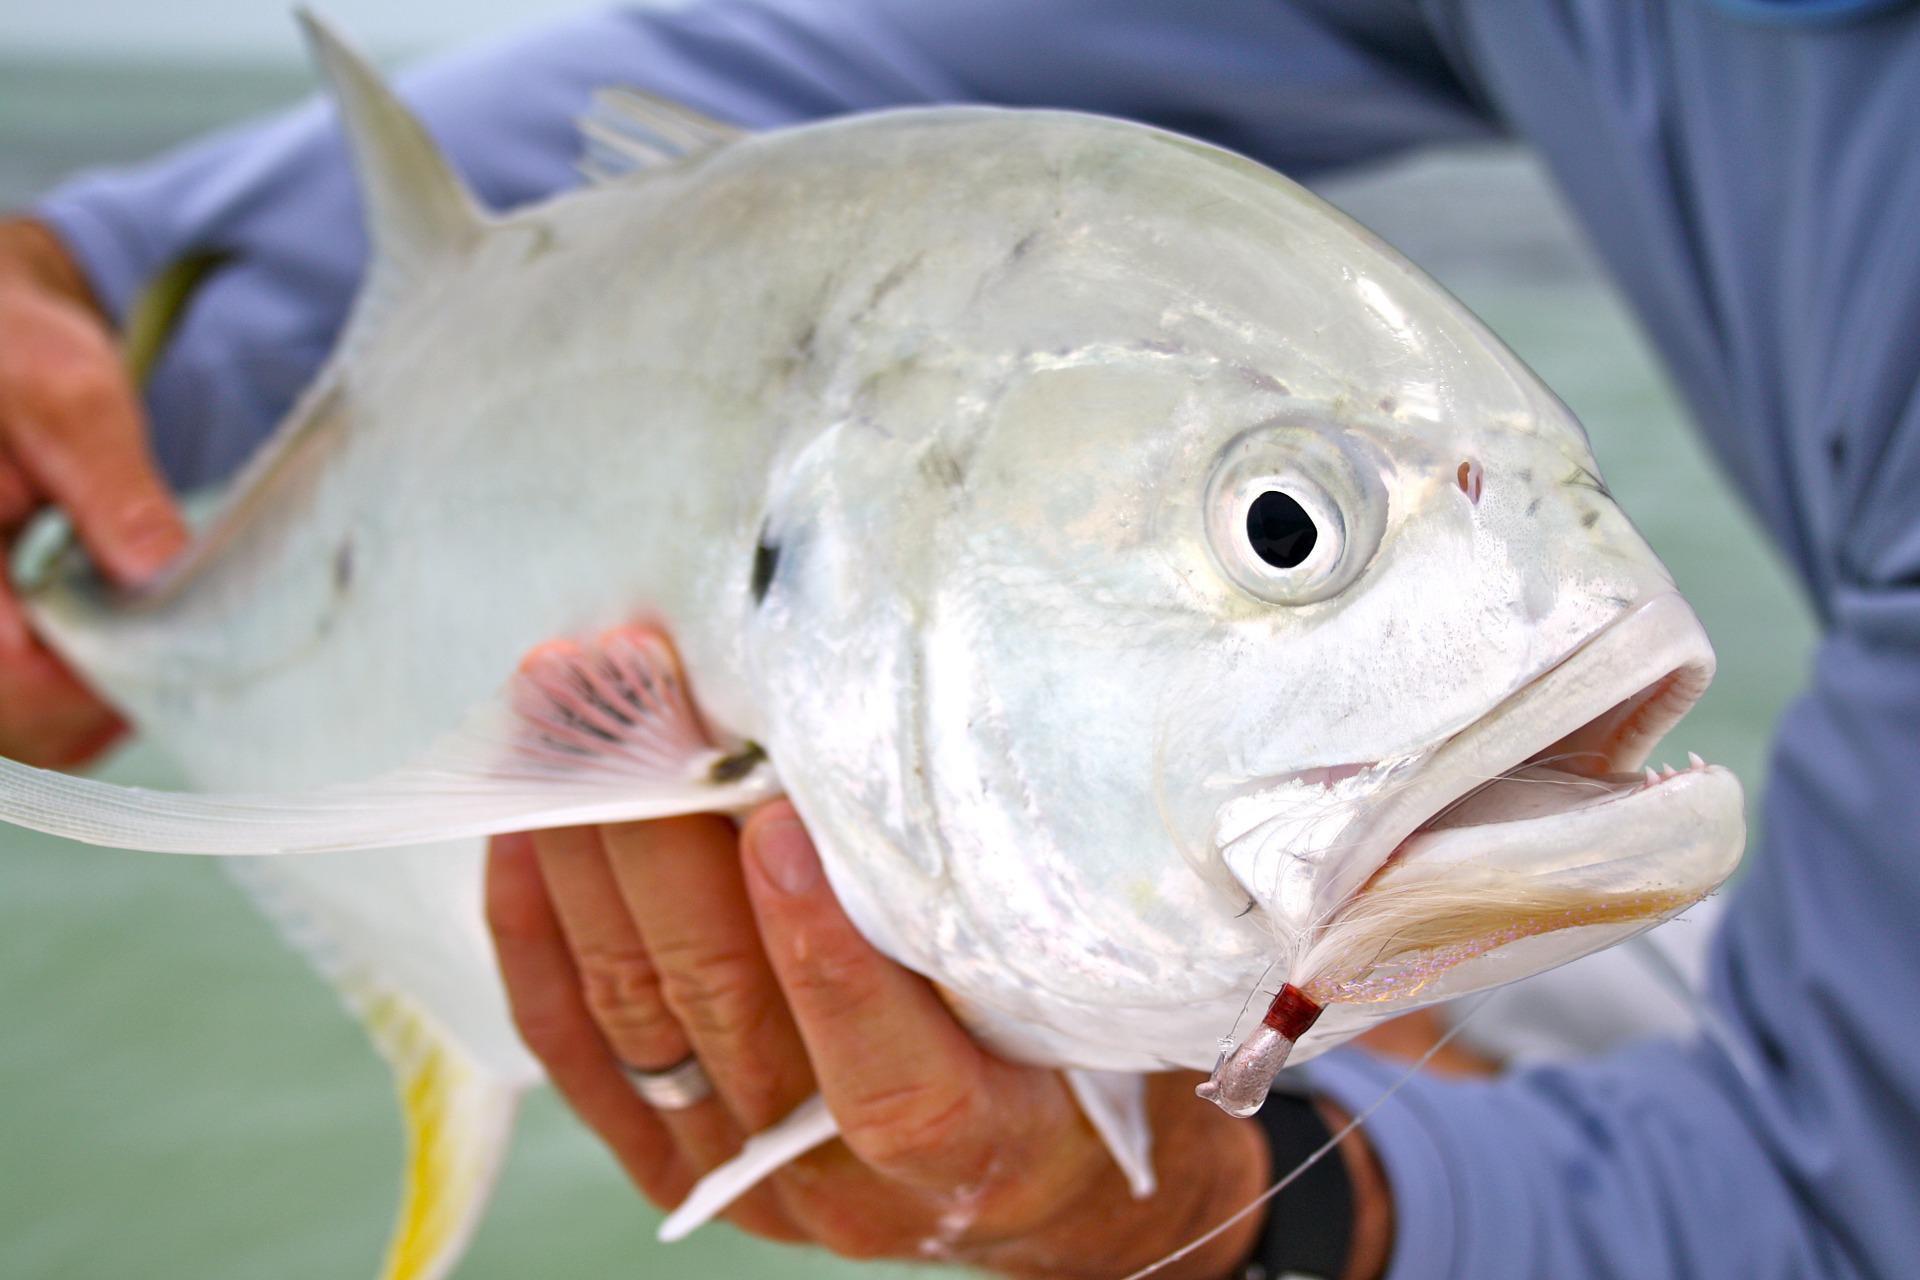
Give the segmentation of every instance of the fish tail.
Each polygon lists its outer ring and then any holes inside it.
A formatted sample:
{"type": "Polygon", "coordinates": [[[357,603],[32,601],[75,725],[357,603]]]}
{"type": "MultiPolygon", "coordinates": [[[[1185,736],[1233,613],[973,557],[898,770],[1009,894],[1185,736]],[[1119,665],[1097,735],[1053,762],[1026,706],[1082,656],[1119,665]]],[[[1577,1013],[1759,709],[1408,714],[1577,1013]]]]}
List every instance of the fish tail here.
{"type": "Polygon", "coordinates": [[[519,1088],[485,1068],[414,1001],[395,992],[355,992],[366,1029],[393,1069],[406,1132],[406,1162],[401,1203],[379,1275],[380,1280],[439,1280],[453,1270],[484,1211],[513,1128],[519,1088]]]}

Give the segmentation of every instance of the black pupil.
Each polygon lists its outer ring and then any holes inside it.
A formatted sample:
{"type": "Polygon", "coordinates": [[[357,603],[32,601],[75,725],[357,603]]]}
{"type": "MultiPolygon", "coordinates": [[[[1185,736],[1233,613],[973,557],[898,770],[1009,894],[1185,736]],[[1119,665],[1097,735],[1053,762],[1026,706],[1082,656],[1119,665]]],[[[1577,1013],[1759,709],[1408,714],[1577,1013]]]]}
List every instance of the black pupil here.
{"type": "Polygon", "coordinates": [[[1309,514],[1295,499],[1284,493],[1270,490],[1260,495],[1249,509],[1247,519],[1248,536],[1253,550],[1263,560],[1276,568],[1291,569],[1303,563],[1311,553],[1317,541],[1317,530],[1309,514]]]}

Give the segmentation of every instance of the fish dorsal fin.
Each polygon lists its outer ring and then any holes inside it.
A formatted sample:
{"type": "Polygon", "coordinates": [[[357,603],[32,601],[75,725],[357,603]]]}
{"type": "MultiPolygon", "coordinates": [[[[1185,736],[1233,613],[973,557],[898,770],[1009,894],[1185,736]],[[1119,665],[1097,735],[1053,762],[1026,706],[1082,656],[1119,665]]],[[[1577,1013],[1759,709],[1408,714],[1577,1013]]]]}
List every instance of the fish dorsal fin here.
{"type": "Polygon", "coordinates": [[[665,98],[630,88],[609,88],[594,93],[589,110],[578,118],[577,125],[585,149],[579,166],[587,178],[598,183],[611,182],[632,174],[706,154],[747,135],[745,131],[718,121],[665,98]]]}
{"type": "Polygon", "coordinates": [[[356,306],[354,325],[358,328],[383,309],[383,302],[406,294],[437,265],[466,256],[489,225],[485,215],[419,121],[385,83],[377,71],[313,13],[302,8],[297,14],[314,60],[336,98],[361,188],[372,260],[356,306]]]}

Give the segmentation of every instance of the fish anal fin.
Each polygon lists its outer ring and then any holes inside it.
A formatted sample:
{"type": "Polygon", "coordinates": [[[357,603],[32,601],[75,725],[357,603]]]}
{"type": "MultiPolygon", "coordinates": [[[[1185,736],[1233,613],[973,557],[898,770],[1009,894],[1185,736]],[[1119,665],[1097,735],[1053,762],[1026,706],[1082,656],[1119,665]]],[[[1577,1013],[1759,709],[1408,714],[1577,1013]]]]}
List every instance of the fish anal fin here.
{"type": "Polygon", "coordinates": [[[359,1008],[369,1034],[393,1069],[406,1132],[406,1160],[401,1203],[379,1280],[440,1280],[454,1269],[483,1214],[513,1127],[518,1089],[488,1072],[411,999],[389,991],[366,990],[348,996],[359,1008]]]}
{"type": "Polygon", "coordinates": [[[589,179],[601,184],[710,153],[745,135],[745,131],[710,118],[668,99],[630,88],[608,88],[594,93],[589,109],[576,122],[584,147],[580,168],[589,179]]]}

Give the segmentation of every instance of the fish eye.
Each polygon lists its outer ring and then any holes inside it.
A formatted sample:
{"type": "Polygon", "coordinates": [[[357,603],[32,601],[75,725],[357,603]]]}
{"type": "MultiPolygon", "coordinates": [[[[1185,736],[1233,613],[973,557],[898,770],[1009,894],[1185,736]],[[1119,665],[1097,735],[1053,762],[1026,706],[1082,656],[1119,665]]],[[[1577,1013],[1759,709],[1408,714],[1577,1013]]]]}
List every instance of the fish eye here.
{"type": "Polygon", "coordinates": [[[1272,424],[1246,433],[1229,445],[1215,466],[1206,497],[1207,541],[1217,564],[1233,584],[1263,602],[1284,605],[1306,604],[1332,596],[1349,584],[1371,558],[1380,536],[1385,504],[1378,468],[1369,466],[1332,431],[1306,425],[1272,424]]]}
{"type": "Polygon", "coordinates": [[[1247,534],[1252,550],[1266,563],[1280,569],[1295,569],[1311,554],[1318,537],[1317,529],[1310,514],[1295,498],[1281,491],[1270,489],[1256,497],[1247,513],[1247,534]]]}

